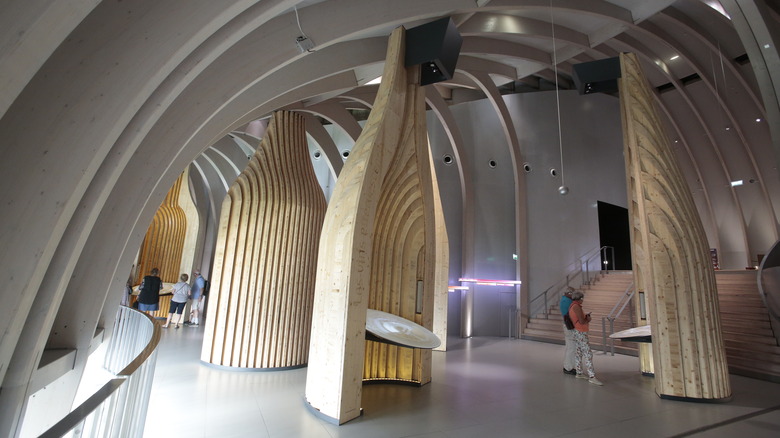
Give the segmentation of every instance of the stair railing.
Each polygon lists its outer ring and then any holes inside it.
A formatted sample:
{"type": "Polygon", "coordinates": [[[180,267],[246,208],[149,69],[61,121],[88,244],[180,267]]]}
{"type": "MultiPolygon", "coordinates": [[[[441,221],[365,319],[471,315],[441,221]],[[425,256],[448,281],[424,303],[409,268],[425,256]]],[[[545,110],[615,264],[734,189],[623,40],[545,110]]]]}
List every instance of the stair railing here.
{"type": "Polygon", "coordinates": [[[549,315],[550,303],[557,303],[560,299],[564,292],[570,285],[571,281],[581,276],[581,285],[592,285],[597,276],[591,274],[595,272],[591,268],[595,266],[600,266],[598,272],[603,275],[611,269],[614,270],[614,248],[609,246],[603,246],[589,251],[582,256],[573,264],[574,268],[569,270],[565,277],[559,280],[547,288],[540,294],[529,301],[527,319],[530,323],[532,316],[539,313],[539,303],[542,303],[543,314],[545,319],[549,319],[549,315]],[[600,258],[599,262],[595,264],[594,260],[598,255],[600,258]],[[611,259],[607,257],[611,254],[611,259]]]}
{"type": "Polygon", "coordinates": [[[584,267],[580,269],[583,274],[583,279],[582,284],[592,285],[592,281],[596,280],[596,275],[591,276],[591,272],[597,272],[601,275],[608,272],[610,269],[614,270],[615,259],[614,252],[614,247],[608,246],[603,246],[592,251],[592,253],[587,253],[579,259],[581,260],[586,256],[588,256],[583,263],[584,267]],[[592,271],[593,266],[599,268],[592,271]],[[597,261],[593,260],[598,257],[597,261]],[[612,258],[608,258],[610,254],[612,258]]]}
{"type": "Polygon", "coordinates": [[[568,287],[569,281],[569,277],[568,274],[564,280],[560,280],[548,288],[541,294],[529,301],[529,311],[527,317],[529,323],[532,317],[532,316],[540,312],[530,309],[534,309],[533,304],[541,299],[543,304],[542,309],[544,310],[543,313],[545,319],[549,319],[549,313],[550,305],[549,307],[550,298],[557,301],[563,293],[563,290],[568,287]],[[559,283],[563,282],[563,284],[559,283]]]}
{"type": "MultiPolygon", "coordinates": [[[[633,326],[634,316],[634,306],[629,306],[635,294],[634,282],[632,282],[627,288],[623,294],[616,303],[608,315],[602,317],[602,350],[605,355],[607,354],[607,344],[608,334],[611,336],[614,332],[614,321],[619,318],[628,305],[630,318],[633,326]],[[609,334],[607,331],[606,326],[609,320],[609,334]]],[[[609,337],[611,350],[611,354],[613,357],[615,353],[614,344],[614,339],[609,337]]]]}

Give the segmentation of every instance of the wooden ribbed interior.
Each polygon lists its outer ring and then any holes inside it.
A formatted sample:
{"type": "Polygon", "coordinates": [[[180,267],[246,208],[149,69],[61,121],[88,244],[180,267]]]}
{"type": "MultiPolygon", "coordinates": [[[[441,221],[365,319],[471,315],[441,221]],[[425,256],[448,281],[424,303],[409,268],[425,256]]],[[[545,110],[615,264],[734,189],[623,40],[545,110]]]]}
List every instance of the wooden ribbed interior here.
{"type": "Polygon", "coordinates": [[[628,180],[635,282],[637,290],[645,292],[653,338],[653,353],[656,390],[659,395],[698,399],[720,399],[729,397],[731,393],[719,314],[718,296],[705,233],[687,185],[680,171],[654,104],[654,97],[641,70],[635,54],[621,54],[622,76],[620,83],[621,106],[624,128],[626,166],[628,180]]]}
{"type": "MultiPolygon", "coordinates": [[[[429,158],[424,135],[425,128],[423,93],[419,87],[413,86],[407,92],[407,104],[402,123],[402,136],[391,165],[382,183],[382,189],[375,216],[369,300],[368,307],[398,315],[432,330],[433,315],[435,227],[434,205],[429,158]],[[418,297],[418,282],[422,282],[422,296],[418,297]]],[[[430,371],[422,365],[430,362],[431,351],[396,346],[367,340],[363,380],[385,379],[427,383],[430,379],[430,371]]]]}
{"type": "Polygon", "coordinates": [[[139,284],[144,276],[149,275],[152,268],[159,268],[161,281],[171,283],[176,283],[181,273],[180,270],[182,255],[187,228],[187,222],[185,212],[177,203],[183,179],[183,173],[177,179],[167,194],[165,199],[157,211],[147,231],[139,253],[138,267],[136,271],[135,285],[139,284]]]}
{"type": "Polygon", "coordinates": [[[326,207],[324,196],[317,182],[308,155],[303,118],[295,113],[276,112],[258,149],[223,201],[212,275],[211,298],[201,359],[217,365],[250,368],[282,368],[300,366],[307,364],[315,276],[319,239],[326,207]]]}
{"type": "MultiPolygon", "coordinates": [[[[318,263],[311,348],[305,394],[307,402],[323,415],[342,423],[361,415],[361,379],[368,375],[398,375],[398,355],[402,356],[402,366],[404,375],[423,383],[430,377],[430,354],[423,354],[418,366],[414,352],[369,347],[380,357],[375,361],[373,352],[366,355],[366,311],[370,301],[410,314],[411,301],[406,296],[416,290],[416,278],[423,278],[426,285],[434,284],[434,220],[427,221],[429,214],[416,207],[421,198],[424,209],[433,208],[426,200],[432,199],[430,174],[422,176],[417,189],[413,172],[430,172],[430,165],[421,158],[419,147],[425,143],[424,119],[422,113],[423,97],[418,85],[419,71],[417,67],[404,67],[405,29],[397,28],[390,37],[385,65],[377,98],[365,126],[341,172],[327,211],[320,246],[320,259],[318,263]],[[387,360],[388,354],[396,354],[396,359],[387,360]],[[405,152],[397,151],[406,147],[413,148],[405,152]],[[389,248],[374,248],[385,244],[389,248]],[[391,374],[386,371],[395,366],[391,374]]],[[[432,310],[432,293],[424,298],[423,324],[432,310]]]]}

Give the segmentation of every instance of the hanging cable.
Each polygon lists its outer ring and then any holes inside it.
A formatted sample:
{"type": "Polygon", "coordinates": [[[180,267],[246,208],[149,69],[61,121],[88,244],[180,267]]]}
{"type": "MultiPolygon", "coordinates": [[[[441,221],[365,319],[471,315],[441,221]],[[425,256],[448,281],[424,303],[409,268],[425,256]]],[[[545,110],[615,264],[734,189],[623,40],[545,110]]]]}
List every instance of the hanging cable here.
{"type": "Polygon", "coordinates": [[[561,120],[558,73],[555,29],[553,10],[553,1],[550,0],[550,12],[551,32],[553,48],[553,64],[555,81],[556,97],[557,120],[558,126],[559,151],[560,155],[560,165],[561,185],[558,190],[561,195],[566,195],[568,192],[568,187],[566,187],[565,182],[563,158],[561,120]]]}
{"type": "Polygon", "coordinates": [[[297,5],[295,5],[294,8],[297,24],[299,28],[301,34],[304,38],[308,38],[308,37],[302,29],[300,22],[299,15],[297,9],[297,5]]]}

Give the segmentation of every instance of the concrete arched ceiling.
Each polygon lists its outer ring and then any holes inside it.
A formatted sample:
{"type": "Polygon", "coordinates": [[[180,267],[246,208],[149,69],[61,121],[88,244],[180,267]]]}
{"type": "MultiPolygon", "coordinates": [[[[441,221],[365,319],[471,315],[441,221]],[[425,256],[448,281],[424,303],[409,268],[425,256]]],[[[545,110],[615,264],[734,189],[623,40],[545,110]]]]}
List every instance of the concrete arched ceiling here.
{"type": "Polygon", "coordinates": [[[775,1],[721,0],[731,19],[701,0],[351,0],[297,1],[293,0],[81,1],[9,0],[0,16],[0,159],[3,252],[0,262],[6,293],[0,313],[0,374],[6,398],[32,371],[43,346],[77,348],[88,344],[105,299],[83,301],[98,283],[103,297],[120,288],[151,218],[176,177],[189,163],[230,173],[241,167],[228,165],[231,155],[218,146],[230,132],[285,106],[327,119],[351,133],[356,125],[344,117],[357,102],[370,107],[372,88],[363,87],[382,66],[387,35],[398,25],[410,27],[451,15],[464,35],[464,57],[454,80],[434,87],[448,105],[505,93],[552,89],[551,83],[570,88],[572,64],[613,56],[624,50],[638,51],[667,121],[711,241],[727,253],[743,254],[744,264],[777,241],[780,210],[780,109],[778,103],[780,26],[775,1]],[[314,44],[312,52],[298,52],[294,40],[304,32],[314,44]],[[732,179],[744,179],[745,186],[731,187],[732,179]]]}

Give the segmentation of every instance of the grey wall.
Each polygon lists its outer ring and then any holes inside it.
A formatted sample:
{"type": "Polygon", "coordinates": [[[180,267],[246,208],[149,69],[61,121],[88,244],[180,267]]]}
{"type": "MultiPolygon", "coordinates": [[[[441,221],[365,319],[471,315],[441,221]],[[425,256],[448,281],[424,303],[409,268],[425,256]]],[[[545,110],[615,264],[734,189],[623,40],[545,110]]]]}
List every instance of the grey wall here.
{"type": "MultiPolygon", "coordinates": [[[[566,271],[576,264],[580,256],[598,247],[599,242],[596,204],[598,200],[625,207],[627,203],[619,103],[616,98],[600,94],[581,96],[574,91],[560,92],[563,157],[563,178],[570,191],[566,197],[558,194],[561,183],[561,166],[555,92],[540,92],[505,96],[519,139],[524,161],[531,165],[532,170],[526,174],[529,234],[529,260],[513,261],[512,256],[516,252],[514,229],[514,178],[505,138],[495,112],[485,99],[449,107],[461,130],[465,148],[462,165],[470,168],[474,179],[474,198],[470,204],[475,210],[475,251],[473,275],[479,278],[515,279],[516,263],[529,263],[529,278],[523,279],[523,289],[533,298],[564,276],[566,271]],[[551,167],[558,171],[558,177],[550,176],[551,167]],[[497,164],[494,169],[487,165],[492,158],[497,164]]],[[[429,134],[450,240],[450,285],[458,285],[457,279],[470,268],[461,266],[463,212],[457,166],[442,163],[443,154],[452,154],[451,145],[440,124],[433,115],[428,115],[429,134]]],[[[472,286],[475,295],[474,312],[474,336],[507,336],[507,307],[512,305],[513,287],[472,286]]],[[[449,334],[459,334],[460,293],[450,295],[449,334]]]]}

